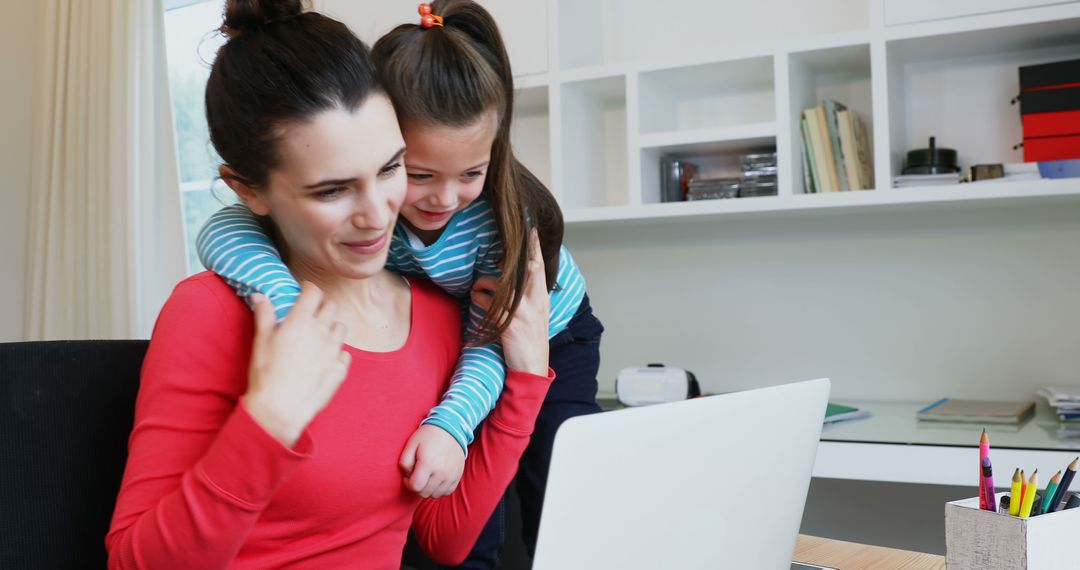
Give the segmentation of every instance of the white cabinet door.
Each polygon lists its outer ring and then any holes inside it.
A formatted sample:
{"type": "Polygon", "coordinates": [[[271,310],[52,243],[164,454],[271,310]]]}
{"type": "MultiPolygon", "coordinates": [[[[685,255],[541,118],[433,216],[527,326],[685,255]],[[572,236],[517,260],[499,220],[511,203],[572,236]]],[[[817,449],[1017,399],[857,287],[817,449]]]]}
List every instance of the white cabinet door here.
{"type": "Polygon", "coordinates": [[[899,25],[943,19],[1052,5],[1074,3],[1069,1],[1054,0],[884,0],[884,17],[886,26],[899,25]]]}

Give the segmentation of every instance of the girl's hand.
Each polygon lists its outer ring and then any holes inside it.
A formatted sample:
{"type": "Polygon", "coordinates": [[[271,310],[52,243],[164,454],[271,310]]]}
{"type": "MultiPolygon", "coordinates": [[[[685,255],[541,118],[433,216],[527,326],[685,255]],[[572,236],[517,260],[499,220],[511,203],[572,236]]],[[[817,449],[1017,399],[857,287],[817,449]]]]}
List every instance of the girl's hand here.
{"type": "Polygon", "coordinates": [[[456,489],[463,473],[465,457],[462,447],[449,433],[440,427],[424,424],[409,439],[399,460],[399,468],[403,476],[403,483],[406,488],[424,498],[439,498],[450,494],[456,489]]]}
{"type": "MultiPolygon", "coordinates": [[[[537,232],[534,228],[530,233],[529,255],[526,286],[519,305],[501,338],[506,367],[510,369],[543,376],[547,376],[549,355],[548,330],[550,298],[546,288],[545,268],[537,232]]],[[[486,310],[490,310],[490,292],[494,291],[497,281],[492,277],[483,277],[475,281],[471,295],[473,301],[486,310]]],[[[501,317],[495,322],[503,322],[501,317]]]]}
{"type": "Polygon", "coordinates": [[[336,320],[337,308],[333,301],[325,300],[322,291],[312,283],[304,283],[301,294],[285,320],[277,326],[273,305],[262,295],[253,296],[255,320],[255,337],[249,373],[249,387],[242,401],[249,414],[269,433],[287,447],[292,448],[309,423],[329,403],[346,376],[351,356],[342,348],[346,332],[345,326],[336,320]]]}

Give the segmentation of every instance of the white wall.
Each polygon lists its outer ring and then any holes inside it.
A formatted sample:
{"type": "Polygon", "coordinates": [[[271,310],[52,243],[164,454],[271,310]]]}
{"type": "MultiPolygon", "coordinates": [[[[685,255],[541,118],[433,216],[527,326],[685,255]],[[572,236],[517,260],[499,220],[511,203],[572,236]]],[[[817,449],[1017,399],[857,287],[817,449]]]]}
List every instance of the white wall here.
{"type": "Polygon", "coordinates": [[[22,0],[0,0],[0,8],[7,22],[0,33],[0,68],[4,75],[0,85],[0,151],[0,253],[0,320],[0,342],[23,339],[23,311],[24,283],[26,272],[27,223],[30,192],[30,178],[33,88],[35,81],[35,62],[39,9],[39,2],[22,0]]]}
{"type": "Polygon", "coordinates": [[[1080,223],[1080,207],[1075,200],[1067,204],[931,206],[918,211],[816,213],[766,218],[720,219],[708,222],[617,227],[570,228],[566,242],[586,275],[593,307],[607,328],[602,344],[601,392],[613,393],[613,379],[620,368],[660,362],[694,371],[706,390],[725,391],[823,376],[831,377],[836,398],[926,400],[944,396],[998,399],[1031,397],[1038,385],[1080,382],[1080,223]]]}
{"type": "MultiPolygon", "coordinates": [[[[479,0],[491,13],[498,23],[516,76],[543,73],[548,70],[548,53],[547,48],[548,18],[546,1],[496,0],[479,0]]],[[[369,46],[385,33],[401,23],[419,23],[418,2],[378,0],[316,0],[315,8],[344,22],[369,46]]]]}

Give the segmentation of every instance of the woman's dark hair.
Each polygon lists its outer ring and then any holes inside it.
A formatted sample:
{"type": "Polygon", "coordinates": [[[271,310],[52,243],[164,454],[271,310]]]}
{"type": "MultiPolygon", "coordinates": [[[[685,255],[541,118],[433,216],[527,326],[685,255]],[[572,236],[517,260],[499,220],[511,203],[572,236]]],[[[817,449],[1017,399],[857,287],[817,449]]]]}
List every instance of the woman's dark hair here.
{"type": "Polygon", "coordinates": [[[539,234],[549,290],[554,287],[563,235],[563,218],[557,203],[546,187],[514,157],[510,137],[514,93],[512,73],[508,55],[494,19],[483,7],[470,0],[435,0],[431,5],[433,14],[443,17],[443,25],[426,28],[414,23],[400,25],[377,41],[372,50],[381,83],[389,96],[402,123],[413,122],[419,125],[459,127],[473,125],[487,112],[494,110],[499,118],[483,191],[491,203],[503,246],[503,271],[486,320],[481,326],[485,335],[476,342],[485,343],[497,339],[508,323],[504,320],[499,327],[496,319],[515,310],[520,302],[527,276],[529,228],[536,227],[539,234]]]}
{"type": "Polygon", "coordinates": [[[380,89],[369,49],[342,23],[314,12],[305,12],[302,0],[227,0],[221,30],[231,38],[220,48],[212,67],[206,90],[206,113],[211,141],[219,155],[238,181],[254,188],[264,187],[270,170],[279,165],[278,138],[284,126],[306,121],[320,112],[335,108],[353,110],[380,89]]]}

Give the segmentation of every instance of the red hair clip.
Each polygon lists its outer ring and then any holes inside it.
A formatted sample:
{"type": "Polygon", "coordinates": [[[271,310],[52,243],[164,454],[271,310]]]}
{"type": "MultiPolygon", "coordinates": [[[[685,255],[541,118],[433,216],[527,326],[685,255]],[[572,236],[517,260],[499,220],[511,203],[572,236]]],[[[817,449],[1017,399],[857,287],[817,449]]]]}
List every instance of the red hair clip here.
{"type": "Polygon", "coordinates": [[[421,3],[418,7],[418,11],[421,17],[420,25],[424,28],[430,28],[434,26],[443,26],[443,17],[433,14],[430,4],[426,3],[421,3]]]}

